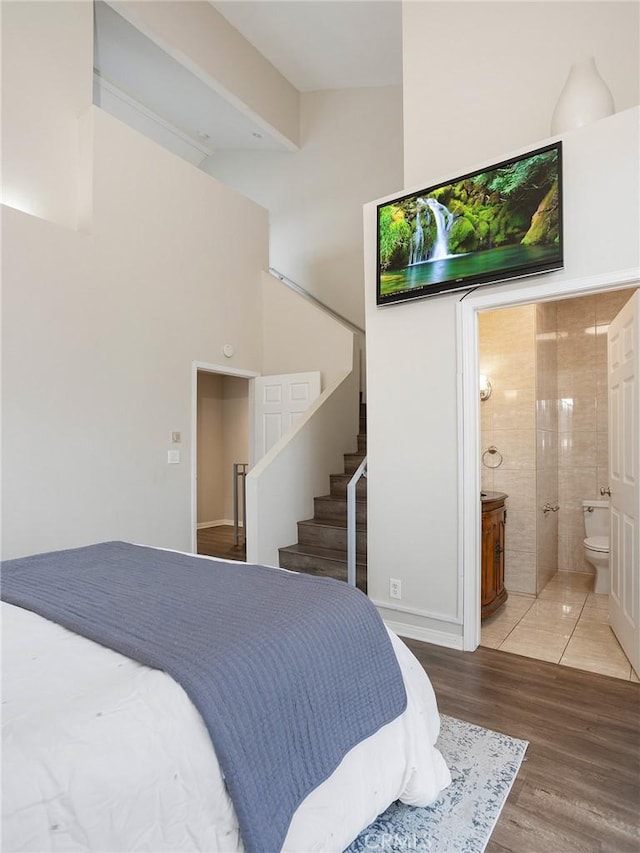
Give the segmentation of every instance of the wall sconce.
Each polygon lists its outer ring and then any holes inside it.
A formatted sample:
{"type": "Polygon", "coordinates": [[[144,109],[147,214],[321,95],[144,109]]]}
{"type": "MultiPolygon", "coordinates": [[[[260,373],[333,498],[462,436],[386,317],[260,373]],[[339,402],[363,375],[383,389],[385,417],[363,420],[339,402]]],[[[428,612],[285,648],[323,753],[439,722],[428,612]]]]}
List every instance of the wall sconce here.
{"type": "Polygon", "coordinates": [[[480,374],[479,381],[480,397],[481,401],[485,401],[491,396],[492,390],[492,386],[488,376],[484,374],[480,374]]]}

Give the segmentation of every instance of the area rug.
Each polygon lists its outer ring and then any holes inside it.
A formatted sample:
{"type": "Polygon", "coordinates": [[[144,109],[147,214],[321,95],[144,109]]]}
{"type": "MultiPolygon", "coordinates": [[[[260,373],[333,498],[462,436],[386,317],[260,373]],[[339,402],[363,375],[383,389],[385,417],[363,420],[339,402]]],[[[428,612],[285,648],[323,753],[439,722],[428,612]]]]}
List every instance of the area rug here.
{"type": "Polygon", "coordinates": [[[483,853],[522,762],[528,743],[445,715],[441,715],[441,729],[437,744],[451,772],[452,783],[431,806],[420,808],[394,803],[352,842],[345,853],[436,853],[483,853]]]}

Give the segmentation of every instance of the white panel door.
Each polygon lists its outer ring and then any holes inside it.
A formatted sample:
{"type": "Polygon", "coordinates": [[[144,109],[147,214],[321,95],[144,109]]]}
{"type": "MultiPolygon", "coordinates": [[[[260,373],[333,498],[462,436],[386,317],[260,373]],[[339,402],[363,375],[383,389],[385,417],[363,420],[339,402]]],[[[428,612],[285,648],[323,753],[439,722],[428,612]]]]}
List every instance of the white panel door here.
{"type": "Polygon", "coordinates": [[[311,403],[321,394],[321,377],[319,371],[311,372],[257,377],[254,381],[254,464],[271,449],[276,442],[296,423],[311,403]]]}
{"type": "Polygon", "coordinates": [[[640,527],[639,424],[640,420],[639,367],[640,353],[640,290],[636,292],[610,325],[608,331],[609,452],[611,591],[609,605],[611,626],[636,672],[640,672],[640,527]]]}

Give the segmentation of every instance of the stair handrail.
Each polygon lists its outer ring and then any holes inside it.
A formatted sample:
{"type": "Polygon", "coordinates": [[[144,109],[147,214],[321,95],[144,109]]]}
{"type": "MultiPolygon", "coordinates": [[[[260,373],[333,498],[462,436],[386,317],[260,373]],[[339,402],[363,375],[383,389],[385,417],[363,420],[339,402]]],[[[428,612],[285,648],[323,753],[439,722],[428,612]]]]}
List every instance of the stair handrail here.
{"type": "Polygon", "coordinates": [[[358,326],[331,308],[308,291],[302,286],[273,267],[269,267],[269,273],[275,277],[287,286],[331,316],[336,320],[350,329],[354,332],[362,335],[366,334],[364,329],[358,326]]]}
{"type": "Polygon", "coordinates": [[[367,476],[367,455],[363,460],[351,478],[347,486],[347,583],[352,586],[356,587],[356,486],[362,476],[367,476]]]}

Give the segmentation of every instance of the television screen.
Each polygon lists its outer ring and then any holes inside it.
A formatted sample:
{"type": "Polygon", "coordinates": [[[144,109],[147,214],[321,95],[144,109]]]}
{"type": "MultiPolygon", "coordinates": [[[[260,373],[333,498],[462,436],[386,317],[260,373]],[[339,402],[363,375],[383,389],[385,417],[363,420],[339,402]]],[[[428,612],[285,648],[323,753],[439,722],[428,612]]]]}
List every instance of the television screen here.
{"type": "Polygon", "coordinates": [[[562,268],[563,264],[561,141],[551,145],[377,206],[377,305],[383,305],[562,268]]]}

